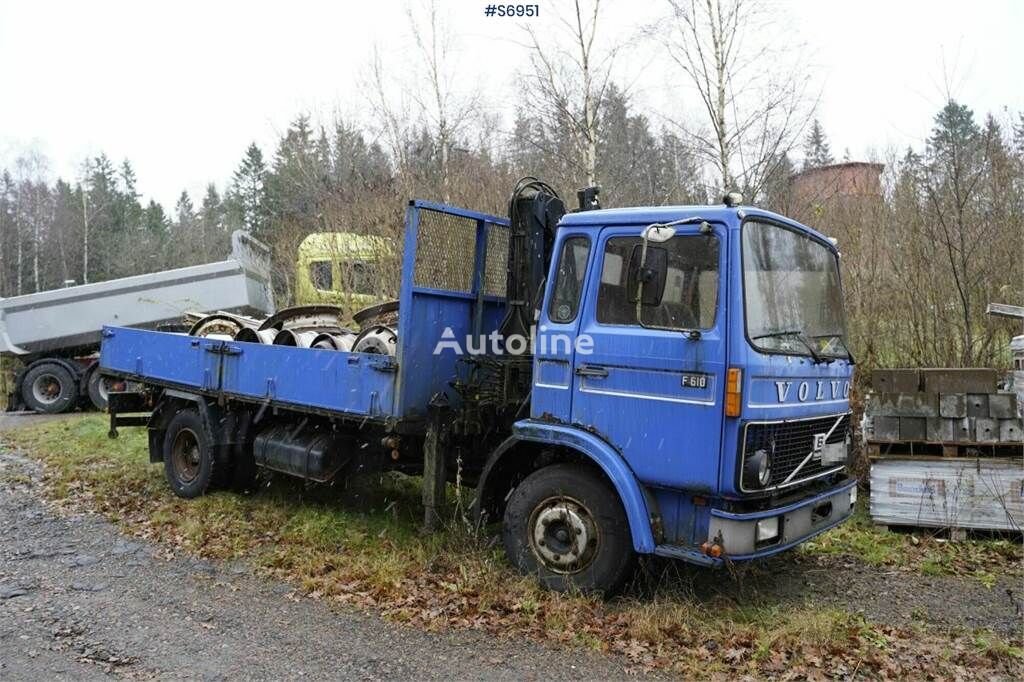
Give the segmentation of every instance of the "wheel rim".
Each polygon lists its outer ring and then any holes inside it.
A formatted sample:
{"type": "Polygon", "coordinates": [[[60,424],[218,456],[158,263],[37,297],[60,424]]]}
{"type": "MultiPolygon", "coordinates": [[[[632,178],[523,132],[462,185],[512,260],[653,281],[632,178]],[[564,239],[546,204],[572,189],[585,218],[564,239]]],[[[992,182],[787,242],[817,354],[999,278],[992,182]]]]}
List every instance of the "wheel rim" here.
{"type": "Polygon", "coordinates": [[[171,451],[171,461],[176,476],[181,482],[186,483],[192,482],[198,477],[201,461],[199,440],[196,434],[190,429],[182,429],[175,437],[171,451]]]}
{"type": "Polygon", "coordinates": [[[33,380],[31,388],[34,399],[38,402],[45,405],[51,405],[55,403],[60,399],[61,391],[61,385],[58,377],[52,374],[45,373],[38,376],[33,380]]]}
{"type": "Polygon", "coordinates": [[[551,571],[563,574],[574,574],[584,570],[592,564],[599,548],[600,538],[597,524],[591,512],[581,502],[568,497],[559,496],[546,499],[534,509],[529,523],[531,548],[540,562],[551,571]]]}
{"type": "Polygon", "coordinates": [[[97,385],[97,393],[105,404],[109,399],[110,388],[109,379],[100,375],[97,385]]]}

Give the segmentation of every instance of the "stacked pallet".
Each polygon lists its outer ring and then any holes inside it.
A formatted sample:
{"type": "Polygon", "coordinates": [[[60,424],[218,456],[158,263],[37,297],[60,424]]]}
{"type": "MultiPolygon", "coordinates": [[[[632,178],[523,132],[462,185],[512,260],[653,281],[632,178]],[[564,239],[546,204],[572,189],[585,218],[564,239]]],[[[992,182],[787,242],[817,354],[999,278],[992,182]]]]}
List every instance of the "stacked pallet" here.
{"type": "Polygon", "coordinates": [[[1020,531],[1024,523],[1024,434],[1019,401],[1014,393],[997,391],[997,371],[990,369],[879,369],[872,373],[873,393],[869,395],[865,406],[864,439],[871,462],[871,515],[878,524],[948,528],[956,535],[971,529],[1020,531]]]}

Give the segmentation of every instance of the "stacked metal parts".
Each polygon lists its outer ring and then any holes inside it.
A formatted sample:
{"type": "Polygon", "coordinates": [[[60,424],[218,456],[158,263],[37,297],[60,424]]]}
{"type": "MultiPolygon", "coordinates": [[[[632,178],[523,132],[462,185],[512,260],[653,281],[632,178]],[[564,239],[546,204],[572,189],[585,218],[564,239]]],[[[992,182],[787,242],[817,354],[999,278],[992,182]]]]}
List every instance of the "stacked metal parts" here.
{"type": "Polygon", "coordinates": [[[186,313],[185,322],[190,325],[188,335],[243,342],[324,350],[395,355],[397,350],[397,300],[368,308],[356,314],[354,319],[360,330],[355,331],[342,324],[342,311],[339,307],[322,305],[290,307],[262,320],[220,311],[209,315],[186,313]]]}

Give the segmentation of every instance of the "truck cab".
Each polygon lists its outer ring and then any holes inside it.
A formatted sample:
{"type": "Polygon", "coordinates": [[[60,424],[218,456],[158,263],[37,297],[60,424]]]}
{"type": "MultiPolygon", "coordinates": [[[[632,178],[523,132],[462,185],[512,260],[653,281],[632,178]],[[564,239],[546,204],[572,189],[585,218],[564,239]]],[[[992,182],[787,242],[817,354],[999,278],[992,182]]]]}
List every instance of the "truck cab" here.
{"type": "Polygon", "coordinates": [[[344,317],[349,318],[358,310],[380,303],[389,298],[391,293],[383,286],[390,274],[388,266],[393,258],[393,247],[389,240],[380,236],[359,234],[348,232],[320,232],[307,235],[298,246],[296,264],[296,301],[301,305],[335,305],[341,308],[344,317]]]}
{"type": "MultiPolygon", "coordinates": [[[[857,489],[845,472],[850,450],[849,396],[853,359],[847,346],[837,246],[824,235],[779,215],[749,207],[705,206],[598,210],[567,214],[559,223],[536,334],[530,416],[516,423],[506,449],[513,453],[525,443],[582,452],[611,483],[622,505],[633,549],[711,566],[770,555],[791,547],[840,523],[852,513],[857,489]]],[[[615,510],[596,511],[571,495],[558,495],[556,484],[536,509],[520,512],[520,567],[546,575],[556,586],[580,566],[565,559],[587,553],[585,547],[557,542],[552,526],[570,538],[602,533],[600,516],[615,517],[615,510]]],[[[482,508],[500,513],[502,505],[486,494],[488,476],[502,467],[497,459],[484,474],[482,508]]],[[[506,526],[517,499],[514,489],[504,510],[506,526]]],[[[505,537],[514,562],[518,546],[505,537]]],[[[613,565],[601,580],[615,579],[613,565]]]]}

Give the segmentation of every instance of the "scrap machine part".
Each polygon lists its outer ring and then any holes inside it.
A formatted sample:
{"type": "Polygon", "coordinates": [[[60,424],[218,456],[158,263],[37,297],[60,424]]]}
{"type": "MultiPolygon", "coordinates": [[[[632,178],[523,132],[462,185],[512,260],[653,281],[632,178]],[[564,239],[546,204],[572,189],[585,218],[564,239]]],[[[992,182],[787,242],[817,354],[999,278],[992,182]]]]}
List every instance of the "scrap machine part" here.
{"type": "Polygon", "coordinates": [[[397,324],[397,315],[399,308],[399,300],[393,300],[366,307],[356,312],[353,316],[353,320],[362,328],[370,326],[383,324],[393,326],[397,324]]]}
{"type": "MultiPolygon", "coordinates": [[[[188,332],[190,336],[234,339],[243,328],[255,328],[260,325],[260,321],[255,319],[222,311],[199,317],[192,325],[188,332]]],[[[188,320],[196,316],[196,313],[186,313],[184,319],[188,320]]]]}
{"type": "Polygon", "coordinates": [[[357,335],[352,332],[342,330],[341,333],[323,332],[318,334],[312,341],[310,347],[320,349],[346,351],[350,351],[353,349],[357,335]]]}
{"type": "Polygon", "coordinates": [[[373,327],[369,327],[361,332],[355,340],[353,347],[353,352],[379,354],[393,356],[397,353],[397,334],[394,329],[385,325],[379,325],[373,327]]]}
{"type": "Polygon", "coordinates": [[[310,348],[320,332],[313,330],[307,331],[303,330],[283,329],[276,334],[272,345],[290,346],[304,348],[310,348]]]}
{"type": "Polygon", "coordinates": [[[234,341],[254,343],[269,345],[273,344],[278,331],[277,329],[258,330],[250,327],[246,327],[238,331],[234,338],[234,341]]]}
{"type": "Polygon", "coordinates": [[[271,316],[258,325],[258,331],[268,330],[272,328],[281,329],[326,331],[332,329],[340,329],[343,312],[340,307],[327,305],[307,305],[286,308],[271,316]]]}

